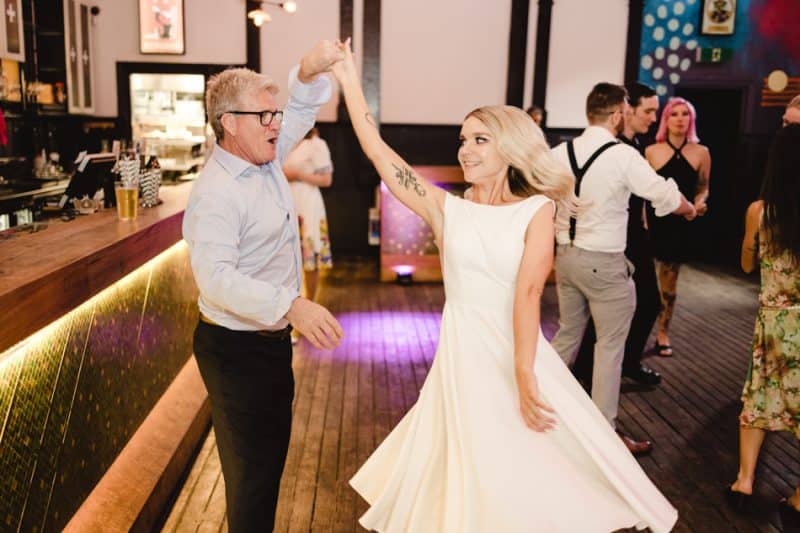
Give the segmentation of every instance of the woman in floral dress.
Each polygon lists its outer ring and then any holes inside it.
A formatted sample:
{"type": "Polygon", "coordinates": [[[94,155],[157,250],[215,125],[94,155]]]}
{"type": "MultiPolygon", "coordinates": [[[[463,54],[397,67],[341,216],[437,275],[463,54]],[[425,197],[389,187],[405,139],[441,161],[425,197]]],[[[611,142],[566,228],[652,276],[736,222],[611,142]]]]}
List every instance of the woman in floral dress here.
{"type": "MultiPolygon", "coordinates": [[[[759,452],[767,431],[790,431],[800,438],[800,125],[791,125],[782,129],[777,135],[770,152],[761,199],[751,204],[747,210],[745,235],[742,247],[741,263],[744,270],[751,273],[760,262],[761,283],[758,312],[752,346],[752,359],[742,395],[744,405],[740,417],[740,464],[737,478],[727,492],[728,500],[739,510],[749,505],[759,452]]],[[[800,525],[800,485],[791,496],[781,502],[780,511],[785,527],[792,527],[785,522],[800,525]]]]}

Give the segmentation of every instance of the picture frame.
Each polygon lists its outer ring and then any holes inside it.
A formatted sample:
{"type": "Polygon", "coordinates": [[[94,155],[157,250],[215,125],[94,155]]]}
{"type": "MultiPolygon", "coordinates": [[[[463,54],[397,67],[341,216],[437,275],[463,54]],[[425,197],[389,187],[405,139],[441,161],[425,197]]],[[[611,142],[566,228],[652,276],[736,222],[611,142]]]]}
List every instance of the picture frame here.
{"type": "Polygon", "coordinates": [[[88,0],[64,0],[64,32],[66,75],[66,91],[67,111],[72,114],[91,114],[94,110],[94,87],[92,43],[93,25],[91,21],[91,7],[88,0]]]}
{"type": "Polygon", "coordinates": [[[139,49],[141,54],[154,54],[181,55],[185,54],[185,29],[184,0],[138,0],[139,28],[139,49]]]}
{"type": "Polygon", "coordinates": [[[701,5],[699,30],[701,35],[733,35],[735,28],[736,6],[736,0],[702,0],[701,5]]]}
{"type": "Polygon", "coordinates": [[[2,9],[3,20],[0,24],[0,57],[21,62],[25,62],[25,50],[21,0],[3,0],[0,4],[0,9],[2,9]]]}

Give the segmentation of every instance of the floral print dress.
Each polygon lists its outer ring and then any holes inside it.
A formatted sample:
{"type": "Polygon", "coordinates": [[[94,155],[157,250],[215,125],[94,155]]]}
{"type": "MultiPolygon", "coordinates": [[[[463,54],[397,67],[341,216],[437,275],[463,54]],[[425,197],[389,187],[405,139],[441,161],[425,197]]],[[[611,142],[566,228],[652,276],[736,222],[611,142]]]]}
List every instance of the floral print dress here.
{"type": "Polygon", "coordinates": [[[757,428],[772,431],[784,430],[791,431],[800,439],[800,266],[786,250],[778,257],[770,257],[761,230],[759,247],[761,282],[758,312],[752,346],[752,357],[742,395],[744,405],[740,417],[740,424],[745,427],[757,428]]]}

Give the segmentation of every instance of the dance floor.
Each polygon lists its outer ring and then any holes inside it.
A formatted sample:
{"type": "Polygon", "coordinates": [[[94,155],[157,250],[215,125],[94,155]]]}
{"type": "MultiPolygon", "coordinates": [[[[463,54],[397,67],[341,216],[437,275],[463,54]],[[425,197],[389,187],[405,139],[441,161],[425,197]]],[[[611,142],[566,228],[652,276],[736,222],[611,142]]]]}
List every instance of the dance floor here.
{"type": "MultiPolygon", "coordinates": [[[[332,352],[318,351],[302,340],[296,347],[294,363],[296,388],[291,444],[282,481],[276,528],[277,532],[362,532],[356,521],[367,507],[346,482],[414,402],[434,356],[444,293],[441,284],[416,284],[409,286],[376,282],[377,272],[372,262],[341,260],[322,282],[319,300],[336,314],[347,334],[341,346],[332,352]]],[[[734,479],[738,467],[737,418],[740,407],[739,395],[747,367],[757,299],[757,279],[737,277],[711,268],[685,266],[680,275],[677,305],[671,336],[676,355],[672,358],[647,357],[646,363],[662,373],[663,383],[654,389],[624,382],[619,421],[633,435],[654,440],[654,453],[639,462],[681,514],[675,531],[721,532],[779,531],[776,503],[781,496],[790,494],[799,474],[797,441],[790,434],[777,434],[767,439],[758,473],[756,510],[744,517],[729,510],[723,500],[723,487],[734,479]]],[[[223,480],[211,430],[164,524],[164,531],[226,531],[223,480]]],[[[549,339],[557,328],[557,306],[554,287],[548,287],[543,308],[543,327],[549,339]]]]}

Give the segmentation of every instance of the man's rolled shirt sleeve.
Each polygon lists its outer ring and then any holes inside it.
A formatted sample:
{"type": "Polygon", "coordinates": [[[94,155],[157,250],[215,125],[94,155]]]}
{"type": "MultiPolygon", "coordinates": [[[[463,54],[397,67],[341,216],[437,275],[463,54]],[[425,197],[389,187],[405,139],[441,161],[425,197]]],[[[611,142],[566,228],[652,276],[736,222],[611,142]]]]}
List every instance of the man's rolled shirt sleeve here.
{"type": "Polygon", "coordinates": [[[671,178],[665,178],[656,173],[645,159],[637,153],[630,160],[627,174],[630,188],[634,194],[650,201],[654,207],[656,216],[663,217],[675,211],[681,204],[681,194],[676,182],[671,178]]]}

